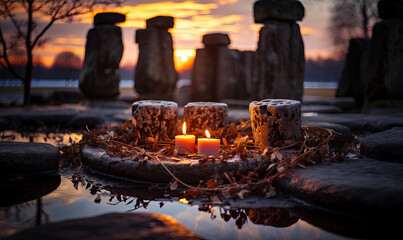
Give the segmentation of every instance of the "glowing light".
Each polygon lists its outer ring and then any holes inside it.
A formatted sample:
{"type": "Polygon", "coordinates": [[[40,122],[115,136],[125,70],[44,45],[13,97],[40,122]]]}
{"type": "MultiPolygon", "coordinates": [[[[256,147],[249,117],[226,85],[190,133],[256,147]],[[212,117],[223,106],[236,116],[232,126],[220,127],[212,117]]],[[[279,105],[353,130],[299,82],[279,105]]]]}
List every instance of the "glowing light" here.
{"type": "Polygon", "coordinates": [[[186,122],[184,122],[183,125],[182,130],[184,135],[186,135],[186,122]]]}
{"type": "Polygon", "coordinates": [[[188,56],[181,56],[181,61],[183,62],[187,62],[188,60],[188,56]]]}
{"type": "Polygon", "coordinates": [[[212,137],[211,136],[208,130],[205,131],[207,138],[208,138],[212,137]]]}
{"type": "Polygon", "coordinates": [[[181,198],[183,199],[179,199],[179,203],[180,202],[184,204],[189,204],[189,201],[185,198],[181,198]]]}

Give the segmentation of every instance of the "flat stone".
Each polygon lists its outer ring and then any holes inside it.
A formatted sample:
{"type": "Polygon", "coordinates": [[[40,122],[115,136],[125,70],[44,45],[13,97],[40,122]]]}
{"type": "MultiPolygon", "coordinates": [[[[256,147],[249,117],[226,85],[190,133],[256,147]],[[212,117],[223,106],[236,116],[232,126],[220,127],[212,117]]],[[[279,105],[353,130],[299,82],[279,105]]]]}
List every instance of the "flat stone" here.
{"type": "Polygon", "coordinates": [[[48,224],[33,228],[28,229],[11,236],[6,239],[41,239],[45,240],[56,239],[70,239],[74,240],[83,239],[97,239],[101,240],[118,239],[202,239],[169,216],[155,213],[139,213],[111,213],[95,217],[73,220],[69,220],[57,223],[48,224]]]}
{"type": "Polygon", "coordinates": [[[211,34],[207,34],[203,35],[202,43],[207,46],[228,46],[230,43],[230,39],[228,35],[229,34],[219,33],[209,33],[211,34]]]}
{"type": "Polygon", "coordinates": [[[0,191],[3,193],[7,193],[5,197],[0,198],[0,207],[7,207],[27,202],[38,199],[54,191],[60,185],[61,179],[59,175],[36,175],[32,176],[26,176],[12,179],[6,178],[0,178],[0,191]]]}
{"type": "Polygon", "coordinates": [[[49,144],[43,143],[10,142],[0,142],[0,174],[3,175],[28,174],[35,174],[49,171],[53,170],[57,170],[59,165],[59,150],[55,147],[49,144]]]}
{"type": "Polygon", "coordinates": [[[350,110],[356,108],[356,103],[353,97],[344,97],[326,98],[312,97],[308,96],[304,96],[302,103],[304,105],[327,105],[334,106],[338,107],[343,110],[350,110]]]}
{"type": "MultiPolygon", "coordinates": [[[[150,182],[168,183],[173,179],[159,162],[149,159],[145,162],[126,160],[116,157],[112,157],[108,156],[103,148],[85,147],[81,154],[83,164],[96,171],[106,174],[136,180],[150,182]]],[[[198,184],[200,180],[204,180],[214,175],[221,175],[225,171],[239,171],[246,174],[247,173],[254,170],[260,163],[252,159],[243,161],[239,159],[232,160],[225,163],[213,162],[202,164],[197,160],[192,160],[184,159],[180,162],[167,159],[162,159],[163,163],[174,175],[187,184],[198,184]]],[[[270,162],[269,160],[262,160],[262,170],[268,167],[270,162]]]]}
{"type": "Polygon", "coordinates": [[[146,137],[155,137],[158,135],[159,139],[163,139],[167,140],[174,139],[177,128],[178,114],[178,106],[175,102],[167,101],[148,100],[133,102],[132,109],[132,121],[134,125],[138,127],[140,132],[146,137]]]}
{"type": "Polygon", "coordinates": [[[338,106],[326,105],[302,105],[301,108],[301,112],[308,112],[325,113],[340,113],[342,112],[341,108],[337,107],[338,106]]]}
{"type": "Polygon", "coordinates": [[[255,23],[264,23],[271,20],[288,21],[299,21],[303,19],[305,12],[304,7],[300,1],[292,0],[261,0],[255,2],[253,10],[254,18],[255,23]]]}
{"type": "Polygon", "coordinates": [[[104,13],[99,13],[94,16],[94,25],[96,26],[104,24],[108,24],[115,25],[116,23],[125,22],[126,18],[126,15],[114,12],[106,12],[104,13]]]}
{"type": "Polygon", "coordinates": [[[374,158],[381,160],[388,161],[395,161],[403,164],[403,127],[395,127],[388,130],[380,132],[365,136],[361,140],[361,145],[360,149],[362,154],[369,157],[374,158]]]}
{"type": "Polygon", "coordinates": [[[391,217],[391,215],[400,216],[403,212],[403,179],[403,164],[384,162],[369,158],[355,159],[347,158],[340,163],[325,162],[302,169],[296,169],[282,179],[278,180],[278,188],[309,203],[319,206],[331,209],[354,214],[371,216],[382,215],[391,217]]]}
{"type": "Polygon", "coordinates": [[[305,121],[310,122],[323,122],[343,125],[349,127],[353,132],[358,131],[364,131],[375,132],[379,131],[386,130],[395,126],[403,126],[403,117],[395,116],[379,115],[375,115],[352,113],[328,114],[324,114],[318,113],[317,115],[313,114],[302,114],[303,125],[305,121]]]}
{"type": "Polygon", "coordinates": [[[170,16],[157,16],[146,20],[146,28],[153,28],[151,27],[158,28],[165,28],[163,29],[173,28],[174,26],[174,18],[170,16]]]}
{"type": "Polygon", "coordinates": [[[403,19],[403,1],[401,0],[380,0],[378,3],[378,12],[379,16],[381,19],[385,19],[398,18],[403,19]]]}
{"type": "Polygon", "coordinates": [[[105,120],[100,114],[88,113],[82,113],[76,115],[68,122],[67,126],[74,128],[78,128],[85,129],[87,125],[89,129],[90,128],[102,127],[102,126],[105,121],[105,120]]]}
{"type": "Polygon", "coordinates": [[[209,102],[192,102],[184,105],[184,111],[183,120],[187,123],[189,133],[193,133],[200,132],[204,134],[204,130],[215,131],[226,126],[228,122],[227,118],[228,114],[228,108],[227,104],[223,103],[209,102]]]}

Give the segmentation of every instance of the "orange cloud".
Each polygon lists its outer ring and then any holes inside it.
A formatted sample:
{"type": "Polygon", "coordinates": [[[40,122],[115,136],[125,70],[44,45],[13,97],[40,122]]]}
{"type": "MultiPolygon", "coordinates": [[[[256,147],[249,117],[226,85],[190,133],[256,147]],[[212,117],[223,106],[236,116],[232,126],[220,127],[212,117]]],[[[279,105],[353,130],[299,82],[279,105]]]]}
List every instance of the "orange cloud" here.
{"type": "Polygon", "coordinates": [[[317,30],[313,28],[305,27],[301,27],[301,29],[300,30],[302,35],[312,35],[317,33],[317,30]]]}

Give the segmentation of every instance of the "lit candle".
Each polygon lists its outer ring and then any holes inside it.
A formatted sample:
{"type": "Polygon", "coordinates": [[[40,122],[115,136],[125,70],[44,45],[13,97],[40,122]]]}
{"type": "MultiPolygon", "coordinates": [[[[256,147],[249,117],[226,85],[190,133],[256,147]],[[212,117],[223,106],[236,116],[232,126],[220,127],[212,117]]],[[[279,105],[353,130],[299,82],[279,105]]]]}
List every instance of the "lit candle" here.
{"type": "Polygon", "coordinates": [[[208,156],[213,155],[215,156],[218,155],[220,147],[220,139],[218,139],[210,138],[210,134],[207,129],[206,132],[206,134],[207,138],[198,138],[198,154],[200,155],[204,154],[208,156]]]}
{"type": "Polygon", "coordinates": [[[175,136],[175,147],[179,154],[194,153],[195,151],[195,135],[187,135],[186,132],[186,124],[184,121],[182,129],[184,135],[179,135],[175,136]]]}

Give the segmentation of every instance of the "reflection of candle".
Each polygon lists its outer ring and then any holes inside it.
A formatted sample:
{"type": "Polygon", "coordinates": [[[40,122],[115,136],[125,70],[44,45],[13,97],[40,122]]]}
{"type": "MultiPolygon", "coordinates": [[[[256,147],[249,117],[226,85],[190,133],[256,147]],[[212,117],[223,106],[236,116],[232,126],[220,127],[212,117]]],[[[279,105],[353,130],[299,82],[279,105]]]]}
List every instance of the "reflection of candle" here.
{"type": "Polygon", "coordinates": [[[206,134],[207,138],[198,138],[198,154],[200,155],[204,154],[210,156],[210,155],[214,155],[214,156],[218,155],[220,147],[220,139],[218,139],[210,138],[210,134],[207,129],[206,132],[206,134]]]}
{"type": "Polygon", "coordinates": [[[175,148],[177,149],[178,153],[178,154],[182,154],[191,153],[195,152],[195,136],[193,135],[186,135],[186,123],[184,122],[182,129],[184,135],[179,135],[175,136],[175,148]]]}

